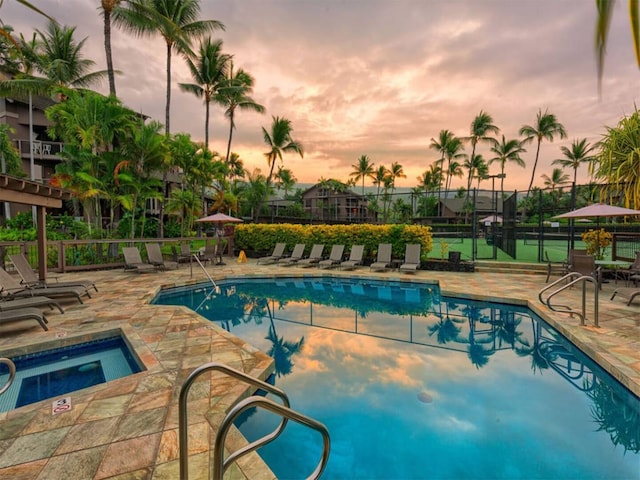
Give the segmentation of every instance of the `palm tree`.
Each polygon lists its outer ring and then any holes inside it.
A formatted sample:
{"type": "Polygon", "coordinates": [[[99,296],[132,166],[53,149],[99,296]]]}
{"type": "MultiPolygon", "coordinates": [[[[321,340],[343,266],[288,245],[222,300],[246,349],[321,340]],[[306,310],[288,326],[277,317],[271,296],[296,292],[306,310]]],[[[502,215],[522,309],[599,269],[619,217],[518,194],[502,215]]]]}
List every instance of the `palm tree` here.
{"type": "Polygon", "coordinates": [[[304,156],[304,150],[302,144],[292,139],[291,134],[293,130],[291,123],[288,119],[273,116],[272,119],[271,131],[267,131],[263,126],[262,131],[265,144],[269,147],[269,151],[264,153],[270,170],[266,180],[266,191],[255,213],[255,220],[257,221],[260,211],[269,192],[273,176],[274,168],[277,160],[283,161],[283,154],[291,152],[299,154],[302,159],[304,156]]]}
{"type": "Polygon", "coordinates": [[[577,170],[581,164],[589,164],[596,158],[590,154],[596,146],[590,146],[586,138],[580,140],[576,139],[571,143],[571,148],[562,145],[561,150],[565,158],[553,160],[552,165],[559,165],[563,167],[569,167],[573,169],[573,184],[576,184],[577,174],[577,170]]]}
{"type": "Polygon", "coordinates": [[[209,131],[210,105],[212,101],[219,92],[219,88],[227,74],[231,57],[230,55],[222,53],[222,40],[217,40],[213,41],[209,36],[200,43],[198,53],[192,56],[186,56],[185,60],[195,83],[178,83],[181,90],[192,94],[199,98],[203,98],[205,106],[205,137],[204,148],[208,151],[209,141],[209,131]]]}
{"type": "Polygon", "coordinates": [[[199,20],[200,6],[200,0],[136,0],[128,3],[125,8],[119,8],[115,11],[114,19],[116,23],[127,31],[136,35],[143,36],[159,33],[166,43],[166,94],[165,117],[165,134],[169,135],[170,129],[171,73],[172,52],[189,55],[191,51],[191,41],[195,38],[199,38],[218,29],[224,30],[224,26],[221,22],[214,20],[199,20]]]}
{"type": "Polygon", "coordinates": [[[565,174],[561,168],[554,168],[551,175],[543,174],[541,176],[544,180],[544,186],[551,189],[553,194],[556,187],[567,184],[570,178],[568,174],[565,174]]]}
{"type": "Polygon", "coordinates": [[[101,0],[101,5],[103,16],[103,21],[104,43],[109,85],[109,90],[111,95],[116,96],[115,76],[113,64],[111,42],[111,27],[112,21],[111,19],[113,11],[117,8],[119,4],[126,0],[101,0]]]}
{"type": "MultiPolygon", "coordinates": [[[[596,6],[598,10],[598,14],[596,23],[595,50],[597,62],[598,82],[598,91],[601,92],[601,85],[604,68],[604,62],[608,32],[614,4],[614,0],[596,0],[596,6]]],[[[632,40],[637,64],[640,68],[640,4],[638,0],[629,0],[629,15],[631,26],[632,40]]]]}
{"type": "MultiPolygon", "coordinates": [[[[471,155],[467,158],[475,159],[475,153],[478,143],[483,142],[495,142],[495,139],[489,136],[491,134],[497,134],[501,130],[493,124],[493,118],[487,113],[481,110],[471,123],[470,130],[470,136],[466,137],[465,140],[470,142],[472,148],[471,155]]],[[[468,203],[471,187],[473,170],[469,168],[467,182],[467,191],[465,203],[468,203]]]]}
{"type": "Polygon", "coordinates": [[[352,165],[353,170],[349,176],[354,178],[355,181],[362,180],[362,194],[364,197],[364,185],[366,177],[373,178],[374,172],[374,167],[367,155],[363,155],[358,158],[358,162],[352,165]]]}
{"type": "Polygon", "coordinates": [[[404,173],[402,165],[397,162],[393,162],[388,172],[391,182],[391,186],[392,192],[395,192],[395,183],[396,179],[401,178],[407,178],[406,174],[404,173]]]}
{"type": "MultiPolygon", "coordinates": [[[[166,44],[166,94],[165,117],[165,135],[170,136],[171,72],[171,60],[173,51],[187,55],[191,54],[191,39],[199,38],[217,29],[224,29],[224,25],[217,20],[198,20],[200,9],[200,0],[136,0],[127,3],[127,8],[118,8],[115,12],[114,18],[115,22],[126,30],[136,35],[151,35],[157,32],[162,36],[166,44]]],[[[164,235],[164,201],[160,201],[160,209],[159,235],[162,239],[164,235]]],[[[164,198],[167,190],[167,171],[162,177],[164,198]]]]}
{"type": "Polygon", "coordinates": [[[527,192],[531,190],[535,176],[536,169],[539,157],[540,146],[543,139],[553,142],[555,136],[557,135],[564,139],[567,135],[564,126],[558,122],[555,115],[548,112],[546,109],[543,114],[540,108],[537,114],[535,125],[524,125],[519,129],[519,134],[525,136],[523,143],[532,142],[535,138],[537,142],[536,154],[529,185],[527,192]]]}
{"type": "Polygon", "coordinates": [[[520,153],[526,152],[522,145],[522,142],[516,139],[506,140],[504,135],[502,135],[501,141],[496,143],[491,147],[491,151],[497,155],[489,160],[489,164],[496,162],[500,162],[500,183],[501,199],[504,195],[504,189],[503,187],[505,175],[504,173],[506,162],[512,162],[521,167],[525,167],[525,163],[520,156],[520,153]]]}
{"type": "Polygon", "coordinates": [[[280,167],[277,172],[275,176],[277,180],[278,189],[282,189],[284,192],[284,199],[286,199],[289,191],[295,186],[297,180],[290,169],[280,167]]]}
{"type": "Polygon", "coordinates": [[[227,77],[223,80],[218,90],[218,94],[215,99],[216,102],[226,108],[225,115],[229,120],[229,135],[225,160],[228,164],[230,159],[233,130],[235,129],[235,116],[236,110],[253,111],[259,113],[265,113],[265,107],[259,104],[250,96],[253,90],[254,82],[254,78],[248,73],[240,68],[234,75],[233,68],[233,62],[230,62],[230,66],[227,77]]]}

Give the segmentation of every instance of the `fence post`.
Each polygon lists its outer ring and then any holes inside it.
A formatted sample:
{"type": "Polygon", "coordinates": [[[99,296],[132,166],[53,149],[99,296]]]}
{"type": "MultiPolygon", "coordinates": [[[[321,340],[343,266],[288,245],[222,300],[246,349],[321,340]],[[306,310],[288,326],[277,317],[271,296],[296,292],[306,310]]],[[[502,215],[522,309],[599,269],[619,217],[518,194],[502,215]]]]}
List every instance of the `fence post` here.
{"type": "Polygon", "coordinates": [[[64,242],[65,241],[59,241],[58,256],[58,269],[64,274],[66,270],[66,266],[65,257],[66,259],[64,242]]]}

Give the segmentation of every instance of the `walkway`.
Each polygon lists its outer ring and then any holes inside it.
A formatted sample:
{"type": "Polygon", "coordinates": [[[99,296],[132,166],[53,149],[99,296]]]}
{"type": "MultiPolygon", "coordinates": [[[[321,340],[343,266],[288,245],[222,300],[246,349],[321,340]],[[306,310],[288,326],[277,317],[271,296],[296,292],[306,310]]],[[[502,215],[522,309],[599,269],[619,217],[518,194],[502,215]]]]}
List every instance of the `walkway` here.
{"type": "MultiPolygon", "coordinates": [[[[203,272],[183,267],[176,271],[146,274],[125,273],[120,270],[65,275],[65,280],[77,277],[94,279],[100,290],[82,305],[67,302],[65,314],[51,313],[49,333],[29,323],[0,326],[0,356],[42,349],[38,344],[63,345],[85,341],[108,332],[123,332],[147,368],[144,372],[71,394],[72,410],[52,416],[50,400],[0,414],[0,478],[61,480],[76,479],[175,479],[179,477],[177,434],[177,398],[182,381],[195,367],[210,361],[218,361],[265,379],[272,370],[272,360],[267,356],[183,307],[155,306],[147,303],[160,288],[205,280],[203,272]]],[[[566,315],[552,314],[537,303],[537,293],[544,285],[544,276],[497,273],[459,273],[421,271],[412,276],[392,272],[378,275],[407,280],[438,280],[443,292],[492,300],[511,300],[528,304],[640,397],[640,303],[627,307],[622,299],[608,300],[615,285],[607,284],[600,298],[600,328],[579,326],[579,321],[566,315]]],[[[195,384],[190,395],[190,479],[209,479],[209,457],[212,431],[208,422],[215,423],[219,413],[245,392],[244,386],[216,375],[195,384]]],[[[251,262],[239,265],[228,259],[228,266],[207,268],[215,278],[230,276],[316,275],[321,274],[371,276],[368,267],[352,272],[328,272],[294,267],[258,266],[251,262]]],[[[269,479],[274,477],[254,453],[234,467],[231,478],[269,479]]],[[[579,305],[579,288],[567,293],[574,305],[579,305]]],[[[227,439],[230,446],[241,444],[242,437],[236,433],[227,439]]]]}

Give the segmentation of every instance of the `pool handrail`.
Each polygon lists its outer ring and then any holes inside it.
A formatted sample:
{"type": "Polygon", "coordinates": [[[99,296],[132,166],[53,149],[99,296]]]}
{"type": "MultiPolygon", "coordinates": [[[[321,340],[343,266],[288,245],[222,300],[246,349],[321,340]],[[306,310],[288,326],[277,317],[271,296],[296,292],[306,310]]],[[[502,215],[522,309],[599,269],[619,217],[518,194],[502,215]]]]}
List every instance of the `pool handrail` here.
{"type": "Polygon", "coordinates": [[[9,369],[9,377],[7,382],[4,386],[0,388],[0,395],[6,392],[11,386],[14,380],[16,372],[16,368],[14,363],[11,359],[4,357],[0,357],[0,363],[6,364],[9,369]]]}
{"type": "Polygon", "coordinates": [[[324,439],[324,448],[322,458],[312,475],[320,475],[325,468],[328,457],[329,442],[327,429],[322,424],[291,409],[289,399],[286,393],[277,387],[218,362],[211,362],[202,365],[191,372],[181,388],[179,398],[179,450],[180,476],[181,480],[188,480],[188,440],[187,399],[191,386],[200,375],[212,371],[219,371],[255,387],[280,397],[283,405],[279,404],[260,396],[255,395],[233,405],[218,428],[214,450],[214,479],[222,479],[227,468],[240,457],[255,450],[277,438],[282,432],[290,419],[320,431],[324,439]],[[280,415],[283,419],[275,430],[238,450],[230,454],[227,459],[223,461],[224,443],[228,430],[239,413],[252,406],[260,406],[280,415]]]}
{"type": "Polygon", "coordinates": [[[584,326],[586,321],[586,283],[594,283],[594,326],[599,328],[599,280],[590,275],[584,275],[578,272],[571,272],[540,290],[538,295],[539,301],[553,311],[568,313],[571,315],[577,315],[581,320],[581,325],[584,326]],[[581,313],[574,311],[571,307],[564,305],[551,305],[550,300],[554,296],[578,283],[582,283],[582,301],[581,303],[582,309],[581,313]],[[543,293],[562,282],[566,282],[563,286],[550,293],[546,299],[543,299],[543,293]]]}

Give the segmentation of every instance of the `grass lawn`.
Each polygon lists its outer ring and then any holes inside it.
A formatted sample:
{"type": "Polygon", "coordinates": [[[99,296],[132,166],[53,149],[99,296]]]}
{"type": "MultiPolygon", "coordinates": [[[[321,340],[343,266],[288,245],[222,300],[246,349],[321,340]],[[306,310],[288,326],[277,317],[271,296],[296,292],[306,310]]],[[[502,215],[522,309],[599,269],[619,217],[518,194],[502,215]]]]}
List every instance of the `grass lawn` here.
{"type": "MultiPolygon", "coordinates": [[[[538,263],[538,244],[529,240],[526,245],[524,240],[517,240],[516,249],[517,258],[514,259],[498,248],[496,261],[513,261],[538,263]]],[[[463,260],[470,260],[472,257],[472,239],[468,238],[462,239],[442,239],[442,243],[448,244],[447,251],[460,251],[463,260]]],[[[558,242],[551,241],[545,243],[544,247],[551,261],[564,261],[567,257],[567,246],[565,242],[558,242]]],[[[493,254],[493,246],[488,244],[484,238],[479,238],[477,244],[477,252],[476,259],[481,260],[492,260],[493,254]]],[[[441,246],[440,239],[434,237],[433,244],[433,249],[428,256],[430,258],[441,258],[441,246]]],[[[586,248],[582,242],[575,242],[574,248],[586,248]]],[[[448,253],[444,253],[444,258],[447,258],[448,253]]]]}

